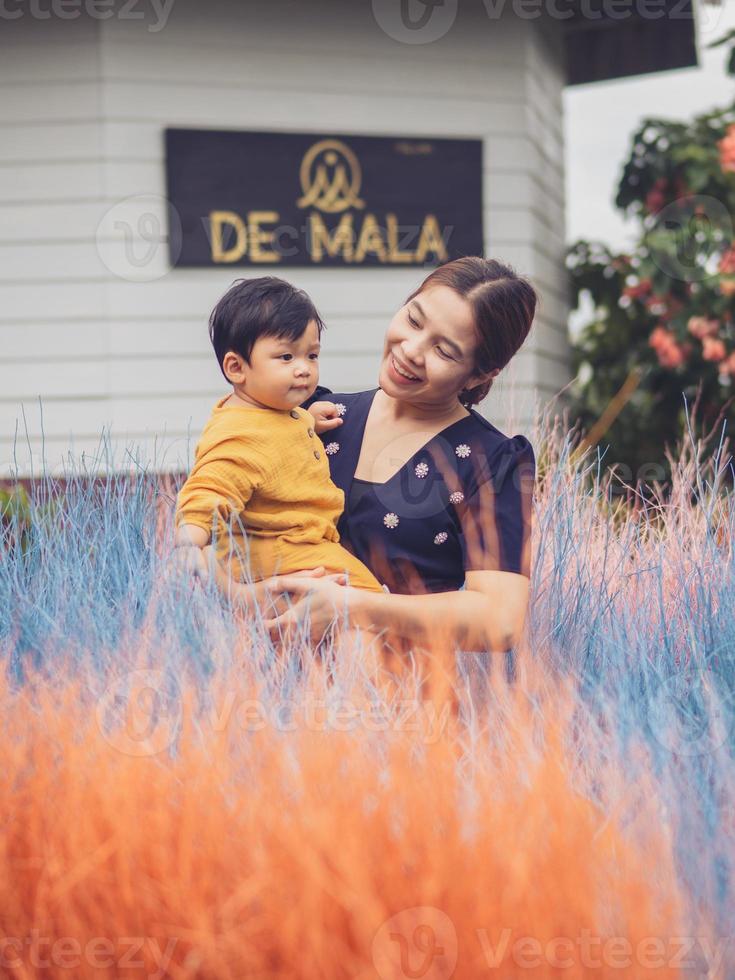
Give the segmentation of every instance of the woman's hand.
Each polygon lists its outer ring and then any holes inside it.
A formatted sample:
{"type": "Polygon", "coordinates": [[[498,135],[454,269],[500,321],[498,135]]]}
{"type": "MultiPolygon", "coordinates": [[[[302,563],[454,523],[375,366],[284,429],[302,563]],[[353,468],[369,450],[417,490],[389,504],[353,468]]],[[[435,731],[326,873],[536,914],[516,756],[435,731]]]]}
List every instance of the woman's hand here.
{"type": "Polygon", "coordinates": [[[296,575],[275,576],[273,580],[277,593],[286,592],[296,600],[289,608],[275,617],[264,620],[264,624],[273,637],[299,627],[308,615],[312,640],[319,640],[331,625],[336,622],[340,625],[342,617],[347,618],[350,601],[358,590],[344,584],[345,576],[328,576],[312,578],[300,577],[296,575]],[[335,580],[342,578],[342,584],[335,580]]]}
{"type": "Polygon", "coordinates": [[[317,582],[339,588],[345,585],[347,578],[345,573],[327,572],[324,566],[301,570],[285,575],[274,575],[250,585],[234,581],[217,560],[212,546],[203,549],[203,557],[208,569],[212,570],[216,585],[222,593],[250,610],[255,602],[260,608],[261,613],[265,614],[264,604],[268,603],[268,611],[275,607],[276,615],[288,611],[288,606],[284,598],[284,593],[301,594],[300,589],[305,590],[310,583],[317,582]]]}
{"type": "Polygon", "coordinates": [[[314,419],[314,427],[317,434],[339,427],[344,422],[338,413],[336,404],[332,402],[324,400],[325,401],[316,401],[311,404],[307,410],[311,413],[314,419]]]}

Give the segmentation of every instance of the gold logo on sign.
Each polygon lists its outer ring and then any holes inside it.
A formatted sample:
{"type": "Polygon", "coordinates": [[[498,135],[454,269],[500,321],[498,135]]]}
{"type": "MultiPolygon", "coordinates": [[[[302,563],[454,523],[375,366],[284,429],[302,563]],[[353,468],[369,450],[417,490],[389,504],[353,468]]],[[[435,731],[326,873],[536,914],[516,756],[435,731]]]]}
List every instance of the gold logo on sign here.
{"type": "Polygon", "coordinates": [[[300,179],[303,195],[296,203],[299,208],[313,207],[326,213],[339,213],[351,208],[364,208],[366,203],[358,197],[362,178],[360,164],[353,151],[340,140],[326,139],[313,144],[304,156],[300,168],[300,179]]]}

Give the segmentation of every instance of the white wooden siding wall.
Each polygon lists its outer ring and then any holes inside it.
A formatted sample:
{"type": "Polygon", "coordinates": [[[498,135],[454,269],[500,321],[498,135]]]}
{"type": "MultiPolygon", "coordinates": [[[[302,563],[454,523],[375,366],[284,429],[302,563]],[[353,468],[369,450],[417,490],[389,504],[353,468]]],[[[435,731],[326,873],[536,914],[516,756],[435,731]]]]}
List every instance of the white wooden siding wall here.
{"type": "MultiPolygon", "coordinates": [[[[563,285],[564,200],[561,98],[563,71],[557,40],[523,19],[488,20],[480,4],[465,4],[450,32],[432,45],[405,45],[386,36],[375,23],[368,3],[211,2],[177,0],[165,29],[154,33],[138,21],[14,21],[4,24],[0,52],[1,101],[0,180],[0,474],[30,467],[25,427],[38,471],[42,442],[48,466],[55,471],[67,450],[93,452],[106,425],[117,439],[118,465],[125,465],[124,443],[140,443],[162,468],[181,468],[214,400],[225,390],[207,338],[206,320],[214,301],[244,269],[169,270],[163,246],[148,269],[161,274],[155,281],[135,282],[112,275],[97,249],[98,229],[106,213],[123,199],[138,195],[164,196],[163,129],[178,126],[485,138],[485,250],[529,274],[543,298],[532,336],[481,409],[502,427],[526,431],[536,393],[545,400],[567,381],[566,302],[563,285]],[[17,420],[22,433],[14,451],[17,420]]],[[[327,323],[320,380],[337,391],[374,385],[385,326],[422,273],[415,269],[287,269],[280,273],[310,291],[327,323]]]]}
{"type": "Polygon", "coordinates": [[[505,182],[514,168],[503,158],[497,174],[490,163],[490,184],[486,189],[486,211],[491,217],[486,253],[507,259],[532,280],[541,298],[535,322],[526,345],[497,380],[481,411],[510,430],[528,432],[538,411],[558,395],[571,379],[568,334],[569,299],[564,259],[566,249],[563,120],[564,57],[559,21],[541,19],[524,22],[533,28],[524,33],[524,89],[527,100],[527,149],[517,154],[515,170],[521,189],[504,200],[501,196],[505,182]]]}

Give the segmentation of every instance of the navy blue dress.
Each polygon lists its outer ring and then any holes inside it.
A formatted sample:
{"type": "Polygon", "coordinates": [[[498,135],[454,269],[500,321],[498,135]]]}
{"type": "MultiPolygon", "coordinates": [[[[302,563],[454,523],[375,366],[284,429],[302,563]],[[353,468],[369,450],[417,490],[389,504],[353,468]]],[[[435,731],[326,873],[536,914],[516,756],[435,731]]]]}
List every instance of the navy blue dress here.
{"type": "Polygon", "coordinates": [[[334,483],[345,492],[345,509],[337,526],[342,544],[354,554],[394,593],[417,594],[459,590],[463,585],[466,571],[477,569],[500,570],[530,575],[530,535],[535,459],[531,443],[521,434],[509,438],[474,410],[433,437],[385,484],[355,479],[367,417],[377,389],[354,393],[334,393],[320,385],[302,407],[324,398],[338,404],[343,424],[321,435],[334,483]]]}

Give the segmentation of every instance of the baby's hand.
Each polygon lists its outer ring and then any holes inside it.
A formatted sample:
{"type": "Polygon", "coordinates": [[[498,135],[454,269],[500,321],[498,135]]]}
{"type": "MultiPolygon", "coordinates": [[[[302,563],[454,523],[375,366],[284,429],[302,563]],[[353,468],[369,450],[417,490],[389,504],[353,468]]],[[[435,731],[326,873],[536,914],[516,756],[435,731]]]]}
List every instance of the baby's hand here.
{"type": "Polygon", "coordinates": [[[207,581],[209,577],[209,566],[203,550],[195,545],[175,547],[171,559],[171,569],[176,572],[187,574],[202,581],[207,581]]]}
{"type": "Polygon", "coordinates": [[[343,420],[339,415],[336,404],[329,401],[316,401],[309,406],[308,410],[312,415],[315,421],[314,426],[317,435],[340,426],[343,420]]]}

